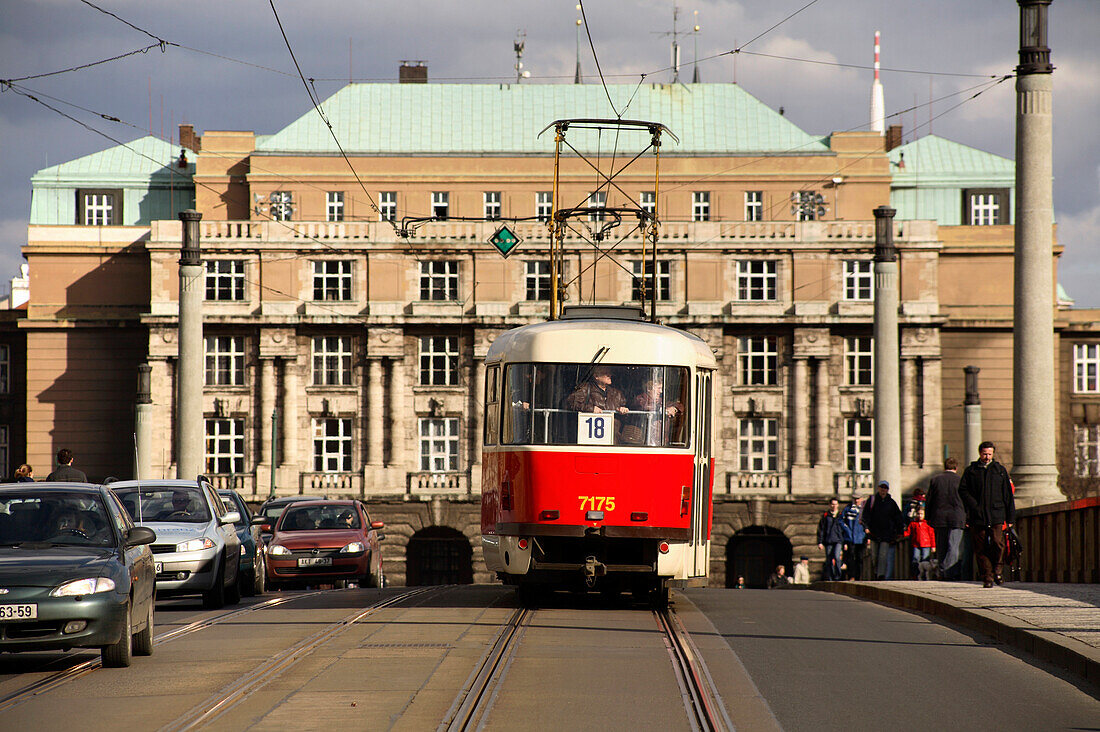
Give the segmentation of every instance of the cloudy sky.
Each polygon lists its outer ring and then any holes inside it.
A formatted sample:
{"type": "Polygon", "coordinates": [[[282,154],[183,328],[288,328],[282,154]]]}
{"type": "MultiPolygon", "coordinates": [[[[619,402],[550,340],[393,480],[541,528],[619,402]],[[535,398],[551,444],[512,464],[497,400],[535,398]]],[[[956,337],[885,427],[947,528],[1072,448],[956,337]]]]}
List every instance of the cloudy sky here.
{"type": "MultiPolygon", "coordinates": [[[[198,129],[242,129],[264,134],[280,129],[311,107],[269,0],[189,0],[183,3],[141,0],[0,0],[0,79],[12,80],[70,69],[142,49],[161,40],[174,44],[82,69],[15,82],[19,87],[87,125],[92,131],[6,88],[0,94],[0,283],[18,272],[30,203],[30,178],[37,170],[113,146],[107,137],[126,142],[150,132],[172,140],[181,121],[198,129]]],[[[870,66],[874,30],[881,30],[887,113],[905,127],[905,142],[931,132],[1008,158],[1014,157],[1014,88],[1012,80],[990,87],[988,78],[1013,72],[1018,59],[1018,7],[1012,0],[770,0],[680,0],[680,31],[698,23],[699,34],[682,38],[683,78],[689,79],[696,47],[703,82],[735,82],[810,133],[865,128],[872,72],[852,66],[870,66]]],[[[519,31],[525,32],[527,83],[572,82],[577,47],[576,0],[274,0],[274,5],[301,69],[324,99],[349,81],[394,81],[400,59],[426,60],[431,81],[480,82],[515,79],[513,43],[519,31]]],[[[1100,306],[1100,99],[1100,1],[1055,0],[1050,7],[1050,43],[1054,65],[1054,202],[1063,254],[1059,278],[1079,306],[1100,306]]],[[[608,81],[666,81],[674,4],[666,0],[587,0],[584,10],[599,62],[608,81]]],[[[581,59],[586,82],[598,83],[592,51],[582,36],[581,59]]]]}

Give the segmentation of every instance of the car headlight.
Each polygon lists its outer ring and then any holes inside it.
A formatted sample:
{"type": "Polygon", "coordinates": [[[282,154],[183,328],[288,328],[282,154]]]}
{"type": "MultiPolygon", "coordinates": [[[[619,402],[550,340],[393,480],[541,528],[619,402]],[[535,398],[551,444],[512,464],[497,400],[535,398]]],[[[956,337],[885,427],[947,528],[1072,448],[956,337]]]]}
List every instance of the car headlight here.
{"type": "Polygon", "coordinates": [[[274,544],[268,548],[268,553],[272,555],[279,556],[290,555],[291,551],[284,546],[278,544],[274,544]]]}
{"type": "Polygon", "coordinates": [[[79,579],[67,582],[57,587],[48,594],[53,597],[61,597],[82,596],[115,590],[116,584],[112,579],[105,577],[79,579]]]}
{"type": "Polygon", "coordinates": [[[210,549],[215,547],[214,543],[210,538],[202,537],[183,542],[176,545],[176,552],[183,552],[198,551],[204,549],[210,549]]]}
{"type": "Polygon", "coordinates": [[[351,542],[339,550],[339,553],[362,553],[365,549],[364,544],[361,542],[351,542]]]}

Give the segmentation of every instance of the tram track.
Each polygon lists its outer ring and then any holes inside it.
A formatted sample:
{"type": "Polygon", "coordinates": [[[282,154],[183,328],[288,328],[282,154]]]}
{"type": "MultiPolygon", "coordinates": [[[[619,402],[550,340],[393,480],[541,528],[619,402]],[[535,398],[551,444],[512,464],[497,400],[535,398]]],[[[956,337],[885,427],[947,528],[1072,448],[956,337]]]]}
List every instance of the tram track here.
{"type": "Polygon", "coordinates": [[[662,633],[674,669],[692,732],[709,732],[723,730],[733,730],[734,726],[727,713],[724,704],[702,656],[682,622],[671,608],[653,609],[654,619],[662,633]]]}
{"type": "Polygon", "coordinates": [[[220,690],[173,721],[161,727],[161,732],[173,732],[198,728],[210,723],[230,710],[253,693],[320,647],[373,613],[425,593],[438,592],[446,587],[422,587],[406,591],[374,602],[366,607],[330,624],[325,628],[305,638],[294,645],[260,664],[236,681],[220,690]]]}
{"type": "MultiPolygon", "coordinates": [[[[5,711],[45,693],[90,674],[102,667],[102,660],[97,656],[60,671],[52,673],[6,695],[0,697],[0,714],[5,711]]],[[[260,602],[189,623],[154,636],[154,647],[253,612],[320,594],[326,591],[314,591],[300,594],[273,597],[260,602]]]]}
{"type": "Polygon", "coordinates": [[[437,732],[458,732],[462,730],[479,729],[483,724],[500,689],[504,676],[519,643],[535,612],[530,609],[521,607],[516,609],[510,617],[501,627],[500,631],[472,672],[448,711],[447,715],[437,728],[437,732]]]}

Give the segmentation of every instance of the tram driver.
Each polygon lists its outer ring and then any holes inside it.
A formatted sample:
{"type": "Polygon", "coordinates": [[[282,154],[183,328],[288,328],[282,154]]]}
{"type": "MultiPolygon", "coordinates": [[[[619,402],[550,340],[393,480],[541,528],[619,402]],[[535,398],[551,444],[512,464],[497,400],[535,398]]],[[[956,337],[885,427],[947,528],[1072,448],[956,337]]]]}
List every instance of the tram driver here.
{"type": "Polygon", "coordinates": [[[590,378],[576,388],[566,399],[566,405],[571,409],[581,412],[601,413],[606,412],[616,412],[620,414],[626,414],[628,410],[625,399],[621,391],[612,385],[612,370],[609,366],[601,365],[596,365],[591,370],[590,378]]]}

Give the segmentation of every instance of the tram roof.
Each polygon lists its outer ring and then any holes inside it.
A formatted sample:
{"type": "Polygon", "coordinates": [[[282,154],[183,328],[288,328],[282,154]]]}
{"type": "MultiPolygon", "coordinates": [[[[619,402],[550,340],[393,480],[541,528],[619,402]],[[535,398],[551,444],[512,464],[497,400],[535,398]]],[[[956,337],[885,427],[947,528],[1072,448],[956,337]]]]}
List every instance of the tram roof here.
{"type": "Polygon", "coordinates": [[[486,356],[486,361],[578,363],[590,363],[602,347],[609,349],[600,359],[601,363],[628,364],[651,364],[716,367],[716,361],[711,349],[704,340],[686,331],[657,324],[609,318],[591,318],[552,321],[519,327],[505,332],[495,339],[486,356]]]}

